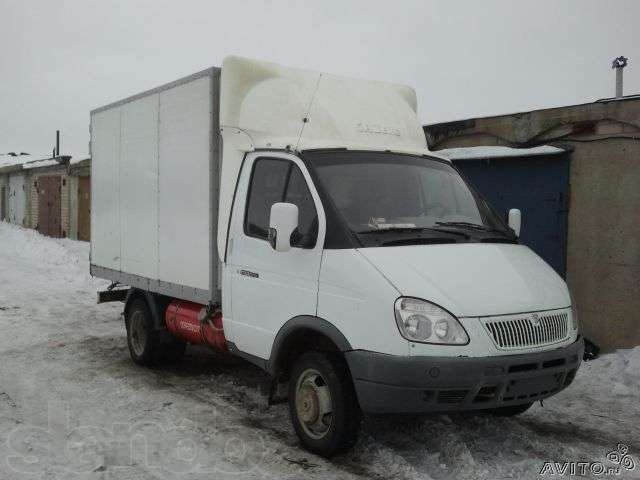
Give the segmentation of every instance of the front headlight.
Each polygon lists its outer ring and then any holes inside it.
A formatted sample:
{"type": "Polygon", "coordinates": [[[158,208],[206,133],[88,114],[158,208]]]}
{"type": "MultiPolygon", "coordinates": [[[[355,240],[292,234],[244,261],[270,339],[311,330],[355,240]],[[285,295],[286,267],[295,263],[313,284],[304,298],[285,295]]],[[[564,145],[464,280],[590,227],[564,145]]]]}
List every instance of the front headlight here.
{"type": "Polygon", "coordinates": [[[469,343],[469,338],[465,330],[456,318],[444,309],[432,303],[420,299],[408,297],[402,297],[397,299],[394,306],[396,322],[402,336],[406,339],[414,342],[453,345],[463,345],[469,343]]]}

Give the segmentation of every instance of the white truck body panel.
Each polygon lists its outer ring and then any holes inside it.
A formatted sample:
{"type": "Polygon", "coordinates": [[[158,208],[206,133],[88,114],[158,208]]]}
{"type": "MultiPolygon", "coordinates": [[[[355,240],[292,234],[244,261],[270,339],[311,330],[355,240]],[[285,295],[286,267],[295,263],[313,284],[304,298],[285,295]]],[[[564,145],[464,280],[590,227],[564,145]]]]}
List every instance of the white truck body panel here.
{"type": "Polygon", "coordinates": [[[564,282],[555,271],[528,247],[523,245],[469,243],[467,244],[431,245],[427,248],[420,246],[399,246],[392,249],[383,247],[362,249],[361,253],[394,285],[403,296],[426,298],[448,310],[459,318],[509,314],[547,309],[561,309],[572,305],[564,282]]]}
{"type": "Polygon", "coordinates": [[[150,281],[151,290],[177,293],[184,298],[205,302],[218,295],[217,254],[213,267],[211,241],[215,227],[217,198],[212,187],[212,177],[217,188],[217,130],[214,120],[217,116],[216,78],[213,69],[183,80],[94,111],[91,118],[92,182],[92,224],[91,257],[92,269],[113,280],[130,284],[133,278],[142,283],[150,281]],[[109,269],[108,275],[100,269],[109,269]],[[212,289],[210,277],[214,278],[212,289]]]}
{"type": "Polygon", "coordinates": [[[91,193],[92,197],[91,226],[91,263],[105,268],[120,271],[121,264],[120,259],[120,240],[121,234],[120,213],[119,176],[120,135],[121,131],[120,125],[121,113],[119,109],[112,109],[103,111],[92,115],[91,122],[92,186],[91,193]]]}
{"type": "Polygon", "coordinates": [[[158,94],[136,100],[120,107],[120,128],[121,132],[119,158],[109,159],[114,162],[119,162],[119,183],[118,181],[120,232],[120,270],[141,276],[154,279],[158,279],[158,231],[161,227],[158,223],[158,127],[159,123],[158,110],[158,94]]]}
{"type": "Polygon", "coordinates": [[[285,321],[298,316],[316,314],[318,287],[318,275],[322,259],[326,226],[320,198],[301,160],[294,155],[281,152],[257,152],[248,155],[243,165],[243,170],[239,180],[233,218],[229,235],[230,250],[223,274],[230,278],[231,291],[237,300],[232,305],[226,304],[227,295],[223,295],[223,302],[225,337],[240,350],[260,358],[269,358],[271,347],[276,336],[285,321]],[[253,164],[260,157],[278,158],[292,162],[303,172],[318,213],[318,233],[314,249],[292,248],[285,252],[278,252],[265,240],[245,235],[243,229],[246,201],[253,164]]]}
{"type": "Polygon", "coordinates": [[[394,302],[401,294],[358,249],[337,249],[324,251],[318,290],[318,316],[332,320],[349,341],[354,349],[370,350],[393,355],[409,355],[409,343],[399,335],[395,321],[379,322],[381,316],[391,317],[393,313],[392,308],[394,302]]]}
{"type": "Polygon", "coordinates": [[[212,78],[205,77],[160,93],[159,168],[159,192],[181,191],[179,195],[159,195],[159,237],[158,278],[163,281],[192,286],[201,289],[209,289],[209,273],[210,253],[209,242],[211,213],[209,207],[210,183],[208,161],[199,161],[210,157],[210,133],[213,127],[212,122],[210,95],[212,78]]]}
{"type": "MultiPolygon", "coordinates": [[[[477,317],[519,313],[524,311],[549,310],[558,309],[571,317],[570,301],[565,284],[550,267],[527,247],[519,245],[456,244],[452,245],[405,246],[374,248],[324,250],[318,289],[318,316],[332,320],[354,349],[370,350],[390,355],[430,355],[442,357],[476,357],[508,355],[514,352],[497,350],[477,317]],[[400,296],[427,298],[455,314],[472,340],[468,345],[440,345],[408,342],[399,335],[395,323],[380,321],[380,317],[390,317],[390,306],[400,296]],[[462,266],[460,270],[452,269],[455,264],[462,266]],[[473,260],[466,255],[474,255],[473,260]]],[[[569,345],[576,340],[577,332],[572,332],[564,340],[553,347],[569,345]]],[[[550,348],[546,346],[520,349],[518,353],[534,352],[550,348]]]]}
{"type": "Polygon", "coordinates": [[[297,150],[344,147],[351,149],[380,150],[398,150],[421,154],[428,152],[426,140],[416,113],[417,101],[415,91],[410,87],[398,84],[350,78],[282,66],[233,56],[225,57],[222,68],[220,117],[222,126],[240,129],[249,136],[255,148],[289,148],[297,150]]]}

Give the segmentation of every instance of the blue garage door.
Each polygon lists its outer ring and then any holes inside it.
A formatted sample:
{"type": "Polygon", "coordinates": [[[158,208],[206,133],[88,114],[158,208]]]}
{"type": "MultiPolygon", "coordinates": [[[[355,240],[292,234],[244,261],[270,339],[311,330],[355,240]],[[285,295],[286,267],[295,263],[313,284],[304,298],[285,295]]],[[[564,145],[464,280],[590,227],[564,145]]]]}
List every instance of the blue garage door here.
{"type": "Polygon", "coordinates": [[[519,208],[522,212],[522,227],[520,241],[531,248],[564,277],[566,272],[566,256],[569,168],[568,154],[559,155],[475,160],[458,160],[453,162],[478,190],[505,219],[509,208],[519,208]]]}

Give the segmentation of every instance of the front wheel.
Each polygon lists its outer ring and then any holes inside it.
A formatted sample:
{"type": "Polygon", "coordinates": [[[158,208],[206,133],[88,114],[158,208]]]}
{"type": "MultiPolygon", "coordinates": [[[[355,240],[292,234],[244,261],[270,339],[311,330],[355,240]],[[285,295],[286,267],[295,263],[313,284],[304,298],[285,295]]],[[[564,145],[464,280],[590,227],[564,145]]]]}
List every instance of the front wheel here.
{"type": "Polygon", "coordinates": [[[356,443],[361,421],[361,415],[348,367],[340,355],[311,352],[302,355],[296,360],[290,375],[288,400],[291,419],[295,430],[304,447],[313,452],[324,456],[328,456],[350,449],[356,443]]]}

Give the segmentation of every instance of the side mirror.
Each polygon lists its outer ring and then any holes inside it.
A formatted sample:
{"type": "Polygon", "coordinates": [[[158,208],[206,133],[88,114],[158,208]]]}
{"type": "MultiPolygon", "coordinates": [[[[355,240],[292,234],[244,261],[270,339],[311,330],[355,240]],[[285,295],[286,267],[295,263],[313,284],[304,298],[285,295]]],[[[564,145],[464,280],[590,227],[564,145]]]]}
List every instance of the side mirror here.
{"type": "Polygon", "coordinates": [[[272,247],[279,252],[285,252],[291,249],[291,245],[290,241],[291,235],[298,226],[298,207],[290,203],[274,203],[271,207],[269,225],[270,225],[268,239],[272,247]]]}
{"type": "Polygon", "coordinates": [[[510,209],[508,213],[508,226],[515,232],[516,236],[520,237],[521,227],[521,211],[518,209],[510,209]]]}

